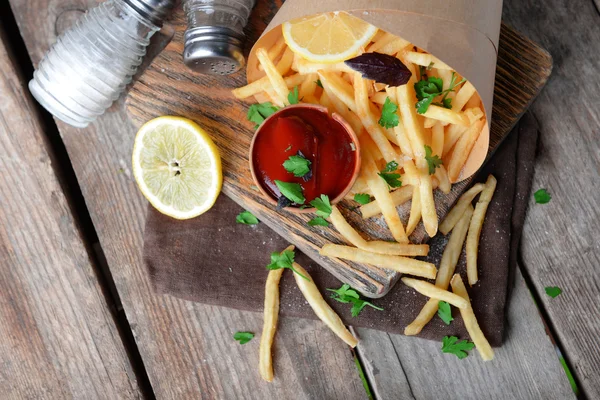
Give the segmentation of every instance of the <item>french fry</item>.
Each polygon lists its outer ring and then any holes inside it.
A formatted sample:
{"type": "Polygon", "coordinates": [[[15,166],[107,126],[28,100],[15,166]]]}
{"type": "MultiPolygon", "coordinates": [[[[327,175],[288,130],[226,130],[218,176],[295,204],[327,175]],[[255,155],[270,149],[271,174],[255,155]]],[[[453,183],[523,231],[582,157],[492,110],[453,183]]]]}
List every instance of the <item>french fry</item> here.
{"type": "Polygon", "coordinates": [[[421,213],[420,190],[420,186],[413,186],[413,192],[412,201],[409,219],[407,224],[406,231],[407,235],[410,236],[418,224],[421,219],[421,213]]]}
{"type": "Polygon", "coordinates": [[[388,85],[383,83],[373,82],[373,85],[375,92],[383,91],[388,85]]]}
{"type": "Polygon", "coordinates": [[[473,200],[484,188],[484,184],[477,183],[464,193],[461,196],[453,207],[448,213],[438,228],[442,234],[447,235],[455,226],[471,204],[473,200]]]}
{"type": "Polygon", "coordinates": [[[370,98],[370,100],[374,103],[383,105],[385,102],[388,96],[386,92],[375,92],[370,98]]]}
{"type": "Polygon", "coordinates": [[[409,159],[410,160],[404,160],[403,166],[404,172],[402,179],[403,184],[406,184],[416,186],[420,185],[420,174],[413,161],[409,159]]]}
{"type": "MultiPolygon", "coordinates": [[[[394,207],[405,203],[412,198],[413,188],[412,186],[402,186],[402,187],[390,193],[394,207]]],[[[365,219],[370,218],[377,215],[381,214],[381,209],[377,201],[373,201],[361,206],[359,209],[364,220],[365,219]]]]}
{"type": "Polygon", "coordinates": [[[302,98],[302,102],[304,103],[317,104],[317,105],[321,103],[320,102],[314,95],[310,94],[311,95],[307,95],[302,98]]]}
{"type": "Polygon", "coordinates": [[[416,96],[414,88],[414,84],[416,81],[413,75],[408,83],[397,87],[397,97],[399,110],[401,114],[405,132],[410,141],[414,158],[420,158],[424,157],[424,146],[425,144],[423,128],[422,117],[417,114],[414,104],[416,103],[416,96]]]}
{"type": "MultiPolygon", "coordinates": [[[[436,278],[435,286],[443,289],[447,289],[459,259],[473,212],[473,207],[469,206],[454,229],[444,250],[436,278]]],[[[404,330],[404,335],[417,335],[423,328],[437,313],[439,300],[430,298],[414,320],[404,330]]]]}
{"type": "Polygon", "coordinates": [[[370,103],[367,91],[367,82],[357,74],[354,84],[354,93],[355,97],[356,111],[364,127],[381,152],[386,162],[396,161],[398,160],[398,156],[386,136],[382,127],[378,125],[374,116],[370,109],[370,103]]]}
{"type": "Polygon", "coordinates": [[[463,108],[474,94],[476,91],[474,86],[468,81],[457,91],[455,98],[452,102],[452,110],[459,111],[463,109],[463,108]]]}
{"type": "Polygon", "coordinates": [[[321,249],[319,253],[323,256],[334,257],[372,265],[392,270],[406,274],[422,277],[429,279],[434,279],[436,274],[436,268],[433,264],[415,259],[393,255],[376,254],[365,250],[348,246],[330,244],[326,244],[321,249]]]}
{"type": "Polygon", "coordinates": [[[385,220],[395,240],[400,243],[408,243],[408,239],[400,218],[394,204],[386,183],[378,174],[378,170],[370,154],[365,152],[362,159],[365,177],[371,192],[374,196],[380,207],[385,220]]]}
{"type": "Polygon", "coordinates": [[[469,335],[480,355],[484,361],[491,361],[494,357],[494,351],[481,330],[476,318],[471,304],[469,298],[468,293],[460,275],[457,274],[452,278],[451,283],[453,292],[467,301],[469,305],[464,309],[460,309],[460,312],[469,335]]]}
{"type": "Polygon", "coordinates": [[[318,289],[312,278],[304,268],[298,264],[294,262],[293,267],[301,274],[307,277],[308,281],[296,273],[293,274],[298,287],[309,304],[319,319],[325,323],[333,332],[347,344],[354,348],[358,343],[358,339],[347,329],[342,321],[335,311],[326,303],[318,289]]]}
{"type": "Polygon", "coordinates": [[[365,180],[362,176],[358,176],[352,188],[353,193],[364,193],[369,192],[369,189],[367,184],[365,180]]]}
{"type": "Polygon", "coordinates": [[[469,126],[469,119],[462,113],[453,110],[438,106],[434,105],[430,105],[427,110],[423,115],[425,117],[446,123],[454,124],[464,126],[469,126]]]}
{"type": "Polygon", "coordinates": [[[494,176],[489,175],[487,181],[476,205],[474,213],[470,223],[466,244],[467,276],[469,285],[473,286],[478,280],[477,260],[478,256],[478,248],[480,236],[486,213],[496,188],[497,182],[494,176]]]}
{"type": "Polygon", "coordinates": [[[286,48],[282,55],[281,59],[278,61],[277,66],[276,68],[280,75],[283,76],[287,74],[290,70],[291,66],[293,62],[294,54],[290,48],[286,48]]]}
{"type": "Polygon", "coordinates": [[[466,109],[478,107],[481,107],[481,100],[478,94],[477,93],[471,97],[467,103],[466,103],[464,108],[466,109]]]}
{"type": "Polygon", "coordinates": [[[371,41],[374,42],[378,41],[386,32],[381,30],[378,30],[376,34],[373,37],[371,41]]]}
{"type": "Polygon", "coordinates": [[[427,118],[427,116],[424,120],[424,128],[431,128],[435,125],[439,123],[441,124],[442,123],[437,120],[432,118],[427,118]]]}
{"type": "Polygon", "coordinates": [[[397,37],[395,39],[388,43],[382,46],[377,52],[390,55],[393,55],[406,49],[411,45],[411,43],[401,38],[397,37]]]}
{"type": "Polygon", "coordinates": [[[380,49],[388,44],[392,42],[397,38],[399,38],[397,36],[387,32],[384,32],[377,40],[373,40],[374,44],[373,42],[366,50],[366,52],[379,52],[380,49]]]}
{"type": "MultiPolygon", "coordinates": [[[[245,86],[238,88],[232,90],[232,94],[239,99],[243,99],[257,94],[265,90],[272,88],[269,78],[265,76],[245,86]]],[[[292,89],[296,86],[301,85],[305,78],[303,75],[298,74],[294,74],[284,78],[285,83],[288,89],[292,89]]]]}
{"type": "Polygon", "coordinates": [[[356,113],[357,111],[357,107],[354,98],[354,88],[338,75],[337,74],[325,71],[319,71],[318,74],[322,84],[326,90],[330,91],[329,95],[332,97],[332,93],[334,95],[345,104],[347,108],[356,113]]]}
{"type": "Polygon", "coordinates": [[[299,57],[296,61],[296,68],[299,73],[304,74],[316,73],[320,71],[339,72],[352,72],[354,71],[343,62],[335,63],[314,63],[307,60],[303,58],[299,57]]]}
{"type": "Polygon", "coordinates": [[[305,79],[302,83],[299,88],[299,99],[302,99],[303,97],[311,95],[314,97],[317,86],[316,82],[319,76],[315,73],[306,75],[305,79]]]}
{"type": "Polygon", "coordinates": [[[268,57],[267,51],[263,48],[256,49],[256,55],[260,63],[263,67],[267,76],[268,77],[280,103],[283,105],[288,103],[288,98],[289,91],[281,74],[277,70],[274,64],[268,57]]]}
{"type": "Polygon", "coordinates": [[[444,63],[436,57],[430,54],[414,52],[415,51],[411,51],[405,53],[405,60],[414,64],[422,66],[429,67],[430,66],[439,70],[445,69],[446,70],[451,70],[453,69],[444,63]]]}
{"type": "Polygon", "coordinates": [[[432,128],[432,143],[431,147],[433,155],[437,155],[440,157],[442,156],[444,143],[444,128],[441,123],[436,123],[432,128]]]}
{"type": "Polygon", "coordinates": [[[336,206],[333,206],[330,218],[333,225],[340,233],[346,239],[352,244],[358,248],[368,251],[380,254],[411,256],[424,256],[428,254],[429,249],[429,245],[404,244],[381,241],[367,241],[347,222],[336,206]]]}
{"type": "Polygon", "coordinates": [[[469,128],[459,125],[450,125],[446,127],[445,134],[444,144],[442,156],[444,159],[446,156],[454,146],[458,140],[469,128]]]}
{"type": "Polygon", "coordinates": [[[434,177],[437,178],[438,182],[439,189],[445,194],[449,194],[451,190],[451,184],[448,177],[447,172],[444,166],[442,165],[436,169],[434,177]]]}
{"type": "MultiPolygon", "coordinates": [[[[267,52],[269,59],[270,59],[274,62],[280,54],[286,45],[284,38],[282,36],[277,39],[277,40],[269,49],[267,52]]],[[[261,72],[264,68],[259,63],[258,68],[261,72]]]]}
{"type": "MultiPolygon", "coordinates": [[[[263,327],[259,349],[259,371],[262,378],[270,383],[273,379],[272,354],[271,349],[277,326],[279,309],[279,283],[284,270],[283,268],[269,271],[265,287],[265,293],[263,327]]],[[[293,250],[295,246],[288,246],[284,251],[289,250],[293,250]]]]}
{"type": "Polygon", "coordinates": [[[438,220],[433,195],[432,177],[429,173],[428,166],[424,159],[420,159],[418,162],[418,168],[420,176],[419,180],[421,212],[421,216],[426,232],[430,237],[434,237],[438,230],[438,220]]]}
{"type": "Polygon", "coordinates": [[[445,301],[454,306],[460,309],[464,309],[468,307],[469,302],[460,296],[446,290],[440,288],[426,281],[404,277],[400,279],[405,285],[414,289],[418,292],[428,297],[441,301],[445,301]]]}
{"type": "MultiPolygon", "coordinates": [[[[413,158],[412,148],[409,140],[406,134],[404,129],[404,125],[399,120],[399,124],[393,128],[396,136],[396,140],[395,143],[400,147],[402,154],[410,158],[413,158]]],[[[397,99],[396,92],[395,88],[390,87],[386,87],[386,94],[390,99],[393,103],[397,104],[397,99]]],[[[400,120],[401,116],[399,110],[396,111],[400,120]]]]}
{"type": "Polygon", "coordinates": [[[456,182],[458,179],[461,171],[468,158],[471,151],[480,134],[485,123],[485,120],[480,120],[475,123],[460,137],[455,146],[448,163],[448,175],[451,182],[456,182]]]}
{"type": "Polygon", "coordinates": [[[327,108],[330,113],[336,112],[330,98],[329,97],[326,91],[323,91],[319,100],[319,103],[327,108]]]}

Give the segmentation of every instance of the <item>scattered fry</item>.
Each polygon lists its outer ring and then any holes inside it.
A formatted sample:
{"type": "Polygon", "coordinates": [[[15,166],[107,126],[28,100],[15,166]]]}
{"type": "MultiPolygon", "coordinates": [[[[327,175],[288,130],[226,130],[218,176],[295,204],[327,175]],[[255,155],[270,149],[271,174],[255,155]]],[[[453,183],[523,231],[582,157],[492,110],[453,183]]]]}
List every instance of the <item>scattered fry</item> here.
{"type": "Polygon", "coordinates": [[[424,227],[428,235],[431,237],[435,236],[438,230],[438,220],[433,195],[432,178],[429,173],[427,164],[424,159],[420,159],[418,168],[420,175],[420,186],[419,184],[420,192],[421,214],[424,227]]]}
{"type": "MultiPolygon", "coordinates": [[[[273,379],[272,354],[271,349],[277,326],[279,309],[279,282],[283,273],[284,269],[270,270],[267,279],[265,287],[265,293],[263,327],[259,350],[259,371],[262,378],[270,383],[273,379]]],[[[289,246],[283,251],[290,250],[294,250],[294,246],[289,246]]]]}
{"type": "Polygon", "coordinates": [[[468,307],[469,302],[460,296],[446,290],[440,288],[428,282],[421,280],[404,277],[401,279],[404,284],[414,289],[418,292],[428,297],[441,301],[445,301],[454,306],[460,309],[463,309],[468,307]]]}
{"type": "Polygon", "coordinates": [[[400,256],[377,254],[357,248],[342,245],[326,244],[320,249],[320,254],[324,256],[334,257],[373,265],[389,269],[411,275],[423,277],[429,279],[434,279],[436,275],[436,267],[431,263],[400,256]]]}
{"type": "Polygon", "coordinates": [[[478,280],[477,260],[478,256],[478,248],[481,231],[487,210],[487,209],[495,191],[497,181],[494,176],[489,175],[488,179],[476,205],[474,213],[470,223],[466,245],[467,267],[467,276],[469,285],[473,286],[478,280]]]}
{"type": "Polygon", "coordinates": [[[454,206],[446,216],[440,225],[440,232],[446,235],[451,231],[461,218],[473,200],[484,188],[484,184],[479,183],[474,185],[467,191],[461,196],[454,206]]]}
{"type": "Polygon", "coordinates": [[[469,335],[480,355],[484,361],[491,361],[494,357],[494,351],[485,337],[478,323],[473,311],[466,288],[459,274],[455,274],[451,281],[451,283],[453,292],[467,301],[467,307],[460,310],[465,326],[469,335]]]}
{"type": "Polygon", "coordinates": [[[293,266],[301,274],[309,278],[309,280],[304,279],[297,273],[293,274],[297,285],[313,310],[318,317],[322,321],[339,337],[347,344],[354,348],[359,342],[346,327],[340,318],[330,306],[326,303],[313,280],[305,269],[294,261],[293,266]]]}
{"type": "MultiPolygon", "coordinates": [[[[473,213],[473,207],[469,206],[454,229],[448,242],[444,250],[436,278],[435,286],[443,289],[447,289],[459,259],[465,239],[470,220],[473,213]]],[[[405,327],[404,335],[417,335],[423,328],[435,315],[438,309],[439,300],[430,298],[412,323],[405,327]]]]}

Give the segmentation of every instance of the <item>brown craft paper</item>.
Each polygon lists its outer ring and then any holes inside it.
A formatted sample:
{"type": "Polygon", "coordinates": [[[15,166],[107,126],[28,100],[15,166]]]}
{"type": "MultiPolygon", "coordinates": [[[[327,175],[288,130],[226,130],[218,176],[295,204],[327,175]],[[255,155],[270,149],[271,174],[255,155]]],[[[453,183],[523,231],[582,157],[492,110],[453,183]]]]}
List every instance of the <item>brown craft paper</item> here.
{"type": "Polygon", "coordinates": [[[461,173],[459,180],[463,180],[474,174],[483,163],[487,155],[489,144],[489,129],[490,125],[499,33],[501,20],[502,0],[460,0],[456,1],[440,0],[350,0],[337,1],[317,0],[287,0],[265,30],[250,52],[247,69],[248,82],[253,82],[265,73],[258,70],[258,61],[255,55],[255,49],[262,47],[270,47],[281,35],[281,24],[289,20],[325,12],[345,11],[374,25],[381,29],[399,36],[432,54],[453,68],[473,84],[482,99],[487,119],[487,123],[479,137],[461,173]]]}

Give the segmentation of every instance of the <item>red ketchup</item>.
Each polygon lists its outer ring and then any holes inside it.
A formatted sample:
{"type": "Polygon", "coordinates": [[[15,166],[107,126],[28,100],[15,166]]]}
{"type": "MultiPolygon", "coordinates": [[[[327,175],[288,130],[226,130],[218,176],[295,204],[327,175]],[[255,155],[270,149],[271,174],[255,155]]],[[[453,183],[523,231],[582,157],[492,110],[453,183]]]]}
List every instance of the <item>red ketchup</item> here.
{"type": "Polygon", "coordinates": [[[281,193],[276,185],[275,180],[298,183],[302,186],[306,204],[322,194],[328,195],[331,201],[342,193],[352,179],[355,168],[356,159],[355,146],[352,138],[343,125],[334,119],[327,113],[314,108],[304,107],[290,107],[284,109],[265,122],[255,140],[253,152],[253,165],[256,177],[264,190],[276,199],[280,197],[281,193]],[[312,175],[307,181],[289,172],[283,167],[283,163],[292,155],[298,155],[298,151],[311,162],[310,166],[312,175]]]}

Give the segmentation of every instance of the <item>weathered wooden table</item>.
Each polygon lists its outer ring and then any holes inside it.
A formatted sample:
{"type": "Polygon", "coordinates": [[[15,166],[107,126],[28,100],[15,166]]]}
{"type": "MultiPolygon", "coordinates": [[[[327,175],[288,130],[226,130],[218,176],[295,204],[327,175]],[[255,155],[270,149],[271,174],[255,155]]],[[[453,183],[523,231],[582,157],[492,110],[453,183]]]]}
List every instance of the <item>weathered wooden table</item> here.
{"type": "MultiPolygon", "coordinates": [[[[367,398],[353,354],[319,322],[292,319],[281,324],[276,356],[277,378],[271,385],[261,382],[256,369],[258,340],[241,347],[230,338],[239,327],[260,332],[262,315],[197,304],[154,294],[141,260],[146,204],[132,177],[129,162],[135,130],[120,101],[93,125],[81,131],[51,118],[32,99],[25,87],[33,69],[58,34],[72,23],[94,0],[13,0],[0,7],[0,398],[154,398],[349,399],[367,398]]],[[[572,371],[581,396],[600,399],[600,295],[599,198],[595,190],[600,186],[600,73],[600,13],[592,0],[551,0],[541,3],[534,0],[505,0],[504,20],[549,50],[556,64],[552,78],[532,109],[541,126],[541,141],[533,187],[547,187],[553,197],[549,205],[531,207],[527,216],[516,283],[508,312],[507,340],[492,363],[484,364],[477,355],[463,360],[441,356],[438,343],[362,329],[356,354],[374,397],[382,399],[542,399],[575,398],[557,352],[559,348],[572,371]],[[544,294],[544,286],[561,286],[564,294],[552,300],[544,294]]]]}

